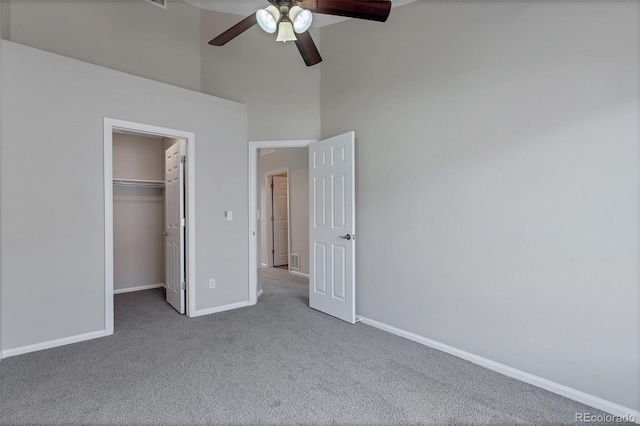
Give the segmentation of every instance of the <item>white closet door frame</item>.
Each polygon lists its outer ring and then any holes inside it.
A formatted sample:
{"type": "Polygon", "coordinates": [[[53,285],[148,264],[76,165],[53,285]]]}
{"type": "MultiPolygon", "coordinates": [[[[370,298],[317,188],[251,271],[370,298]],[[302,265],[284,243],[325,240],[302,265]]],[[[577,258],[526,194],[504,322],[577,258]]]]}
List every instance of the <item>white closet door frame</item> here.
{"type": "Polygon", "coordinates": [[[187,287],[186,316],[195,316],[196,309],[195,240],[196,230],[195,209],[195,133],[179,130],[104,117],[104,191],[105,237],[105,274],[104,279],[105,301],[105,335],[113,335],[114,325],[113,284],[113,181],[113,130],[120,130],[132,132],[139,134],[185,139],[187,143],[186,177],[187,195],[186,209],[187,225],[187,242],[186,246],[187,268],[187,287]]]}

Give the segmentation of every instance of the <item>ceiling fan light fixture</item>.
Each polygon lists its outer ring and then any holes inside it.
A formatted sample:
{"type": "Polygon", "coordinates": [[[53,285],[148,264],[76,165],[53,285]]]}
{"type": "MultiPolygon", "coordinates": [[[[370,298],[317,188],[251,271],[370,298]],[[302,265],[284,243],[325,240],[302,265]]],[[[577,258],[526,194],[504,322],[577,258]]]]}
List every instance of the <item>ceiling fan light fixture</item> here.
{"type": "Polygon", "coordinates": [[[293,24],[293,28],[296,33],[302,33],[308,30],[311,25],[313,18],[313,16],[311,12],[298,6],[293,6],[289,12],[289,17],[293,24]]]}
{"type": "Polygon", "coordinates": [[[264,9],[259,9],[256,13],[256,18],[259,25],[265,32],[270,33],[274,33],[278,26],[278,22],[280,18],[280,14],[279,9],[272,5],[264,9]]]}
{"type": "Polygon", "coordinates": [[[297,39],[294,32],[293,26],[290,20],[284,17],[279,24],[279,28],[278,35],[276,41],[280,41],[284,42],[291,41],[296,41],[297,39]]]}

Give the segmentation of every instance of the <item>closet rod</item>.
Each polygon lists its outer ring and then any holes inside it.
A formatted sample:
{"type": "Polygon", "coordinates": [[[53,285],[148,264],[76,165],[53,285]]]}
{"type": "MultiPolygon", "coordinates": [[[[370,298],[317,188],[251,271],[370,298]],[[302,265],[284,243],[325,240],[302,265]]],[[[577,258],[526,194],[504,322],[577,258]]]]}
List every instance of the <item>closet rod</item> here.
{"type": "Polygon", "coordinates": [[[117,178],[113,179],[113,186],[139,187],[150,188],[164,188],[165,184],[163,181],[149,180],[127,179],[120,179],[117,178]]]}

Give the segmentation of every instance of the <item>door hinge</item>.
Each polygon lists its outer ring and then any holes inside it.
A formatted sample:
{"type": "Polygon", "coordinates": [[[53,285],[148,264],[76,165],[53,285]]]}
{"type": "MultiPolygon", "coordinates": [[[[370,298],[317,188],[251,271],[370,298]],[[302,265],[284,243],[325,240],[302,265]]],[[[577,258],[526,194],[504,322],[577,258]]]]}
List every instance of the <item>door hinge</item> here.
{"type": "Polygon", "coordinates": [[[186,218],[182,218],[181,221],[181,226],[184,227],[186,226],[186,218]]]}
{"type": "Polygon", "coordinates": [[[272,250],[272,254],[275,254],[275,250],[273,248],[272,250]]]}
{"type": "Polygon", "coordinates": [[[186,155],[181,155],[180,159],[181,163],[186,163],[186,155]]]}
{"type": "Polygon", "coordinates": [[[186,282],[184,281],[182,281],[180,285],[180,290],[185,290],[186,288],[186,282]]]}

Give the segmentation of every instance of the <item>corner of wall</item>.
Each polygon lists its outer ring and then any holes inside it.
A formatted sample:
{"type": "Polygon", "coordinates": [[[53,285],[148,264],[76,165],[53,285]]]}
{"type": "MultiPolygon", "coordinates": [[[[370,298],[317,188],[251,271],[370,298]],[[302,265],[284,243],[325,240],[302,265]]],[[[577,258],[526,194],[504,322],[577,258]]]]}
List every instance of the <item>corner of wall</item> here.
{"type": "MultiPolygon", "coordinates": [[[[2,273],[2,228],[2,164],[2,98],[2,75],[3,53],[3,43],[0,38],[0,362],[2,359],[2,350],[3,346],[2,339],[2,273]]],[[[0,2],[0,34],[4,35],[3,31],[5,27],[4,22],[4,18],[6,11],[4,7],[6,2],[0,2]]]]}
{"type": "Polygon", "coordinates": [[[12,39],[11,38],[10,25],[10,5],[11,5],[10,1],[2,1],[0,4],[0,38],[8,40],[12,39]]]}

